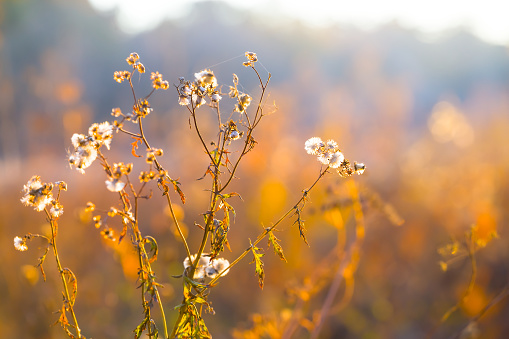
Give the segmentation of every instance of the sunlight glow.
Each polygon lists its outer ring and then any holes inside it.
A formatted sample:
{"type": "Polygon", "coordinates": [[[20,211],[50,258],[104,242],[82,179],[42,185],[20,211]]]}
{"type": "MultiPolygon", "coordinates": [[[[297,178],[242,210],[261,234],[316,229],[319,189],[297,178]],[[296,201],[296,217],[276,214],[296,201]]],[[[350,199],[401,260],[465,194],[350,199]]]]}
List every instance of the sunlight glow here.
{"type": "MultiPolygon", "coordinates": [[[[416,2],[400,0],[388,0],[382,1],[370,0],[348,1],[315,0],[311,2],[299,2],[292,0],[223,0],[234,7],[244,10],[252,11],[264,15],[270,12],[273,18],[283,15],[289,18],[297,19],[315,26],[321,26],[331,24],[335,22],[351,24],[367,30],[388,22],[395,21],[404,26],[432,34],[460,26],[470,28],[472,32],[488,42],[505,45],[509,43],[509,22],[499,0],[470,1],[452,0],[447,1],[435,0],[429,0],[425,2],[416,2]]],[[[125,32],[134,33],[153,28],[166,18],[182,17],[188,13],[190,5],[199,1],[195,0],[169,1],[165,0],[147,0],[141,5],[137,0],[89,0],[93,7],[102,11],[112,11],[116,13],[119,25],[125,32]]]]}

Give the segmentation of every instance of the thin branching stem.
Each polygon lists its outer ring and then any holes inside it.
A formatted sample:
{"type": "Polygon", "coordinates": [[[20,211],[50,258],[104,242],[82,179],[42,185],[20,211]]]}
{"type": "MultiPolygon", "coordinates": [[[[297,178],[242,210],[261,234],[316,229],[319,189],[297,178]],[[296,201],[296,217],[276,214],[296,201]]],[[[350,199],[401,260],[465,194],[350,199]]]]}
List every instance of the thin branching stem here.
{"type": "Polygon", "coordinates": [[[64,272],[59,257],[56,243],[57,229],[58,225],[47,209],[44,209],[50,223],[52,237],[50,243],[53,249],[58,271],[62,281],[64,291],[66,307],[69,311],[72,317],[76,331],[77,338],[82,338],[81,332],[73,307],[73,301],[71,300],[64,272]]]}
{"type": "MultiPolygon", "coordinates": [[[[273,230],[286,218],[293,212],[297,209],[302,202],[304,202],[308,194],[326,173],[328,172],[329,166],[328,166],[322,171],[321,171],[318,177],[315,181],[308,189],[304,190],[301,198],[282,216],[270,227],[266,228],[248,248],[238,257],[225,269],[222,271],[224,272],[230,269],[246,256],[247,254],[251,253],[251,248],[256,246],[260,242],[273,230]]],[[[221,276],[221,272],[213,279],[212,279],[209,285],[213,285],[221,276]]]]}
{"type": "Polygon", "coordinates": [[[271,76],[270,72],[267,80],[265,84],[264,84],[255,68],[253,67],[259,78],[262,90],[258,104],[253,126],[249,125],[243,149],[239,157],[235,163],[228,179],[221,189],[220,188],[219,193],[223,192],[224,190],[229,184],[233,179],[235,177],[235,173],[237,169],[240,162],[245,154],[246,154],[251,142],[253,129],[256,127],[261,119],[261,115],[263,99],[271,76]]]}

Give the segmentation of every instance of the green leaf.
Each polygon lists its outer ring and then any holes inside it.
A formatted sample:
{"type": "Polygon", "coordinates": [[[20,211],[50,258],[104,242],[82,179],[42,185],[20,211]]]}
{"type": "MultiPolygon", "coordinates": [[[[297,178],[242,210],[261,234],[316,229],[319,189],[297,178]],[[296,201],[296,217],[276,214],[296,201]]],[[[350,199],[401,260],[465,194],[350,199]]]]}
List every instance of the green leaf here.
{"type": "Polygon", "coordinates": [[[263,267],[264,265],[261,259],[264,255],[264,254],[260,253],[256,253],[262,249],[256,247],[251,244],[251,250],[253,254],[254,258],[252,262],[255,262],[255,271],[258,276],[259,284],[260,288],[263,289],[264,279],[264,275],[265,275],[263,267]]]}
{"type": "Polygon", "coordinates": [[[272,231],[270,231],[268,232],[269,238],[268,242],[269,248],[271,244],[272,244],[275,254],[279,256],[281,260],[287,262],[283,252],[283,249],[279,243],[278,244],[279,239],[274,235],[272,231]]]}

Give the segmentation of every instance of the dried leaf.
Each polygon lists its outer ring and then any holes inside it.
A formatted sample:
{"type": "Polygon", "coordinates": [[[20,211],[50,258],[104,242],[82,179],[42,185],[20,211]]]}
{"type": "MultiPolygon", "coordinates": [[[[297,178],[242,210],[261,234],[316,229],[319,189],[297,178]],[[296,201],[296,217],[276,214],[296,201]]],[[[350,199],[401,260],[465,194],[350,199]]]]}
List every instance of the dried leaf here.
{"type": "Polygon", "coordinates": [[[251,244],[251,250],[253,254],[254,257],[252,262],[255,262],[255,271],[258,276],[259,284],[260,288],[263,289],[264,279],[264,275],[265,275],[263,267],[264,265],[261,259],[264,255],[264,254],[260,253],[256,253],[262,249],[256,247],[251,244]]]}
{"type": "Polygon", "coordinates": [[[280,258],[282,260],[286,262],[288,262],[287,261],[284,255],[283,250],[281,246],[278,241],[280,240],[274,235],[272,231],[270,231],[268,232],[269,238],[268,242],[269,248],[271,244],[272,244],[275,254],[277,254],[280,258]]]}
{"type": "Polygon", "coordinates": [[[136,154],[136,148],[137,150],[139,146],[138,143],[142,144],[142,139],[134,137],[131,137],[136,141],[134,141],[131,143],[132,147],[132,152],[131,150],[132,155],[138,158],[143,157],[141,156],[136,154]]]}

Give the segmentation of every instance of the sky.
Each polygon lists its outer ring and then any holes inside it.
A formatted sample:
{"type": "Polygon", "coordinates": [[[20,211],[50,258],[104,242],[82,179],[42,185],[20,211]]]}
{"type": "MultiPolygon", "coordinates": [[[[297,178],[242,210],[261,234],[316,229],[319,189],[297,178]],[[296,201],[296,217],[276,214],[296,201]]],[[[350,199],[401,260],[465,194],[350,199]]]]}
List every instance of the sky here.
{"type": "MultiPolygon", "coordinates": [[[[488,42],[503,45],[509,45],[509,21],[507,17],[509,3],[504,7],[504,0],[434,0],[419,1],[399,0],[310,0],[306,1],[288,0],[223,0],[231,5],[240,9],[269,14],[275,19],[275,14],[282,15],[301,20],[312,26],[318,26],[330,24],[336,22],[347,24],[352,24],[362,29],[372,29],[389,22],[396,21],[404,27],[418,30],[431,36],[441,32],[459,27],[467,27],[476,35],[488,42]]],[[[177,18],[189,14],[189,5],[197,0],[145,0],[141,6],[139,0],[88,0],[94,8],[104,11],[115,11],[121,29],[129,33],[136,33],[153,28],[166,18],[177,18]]]]}

